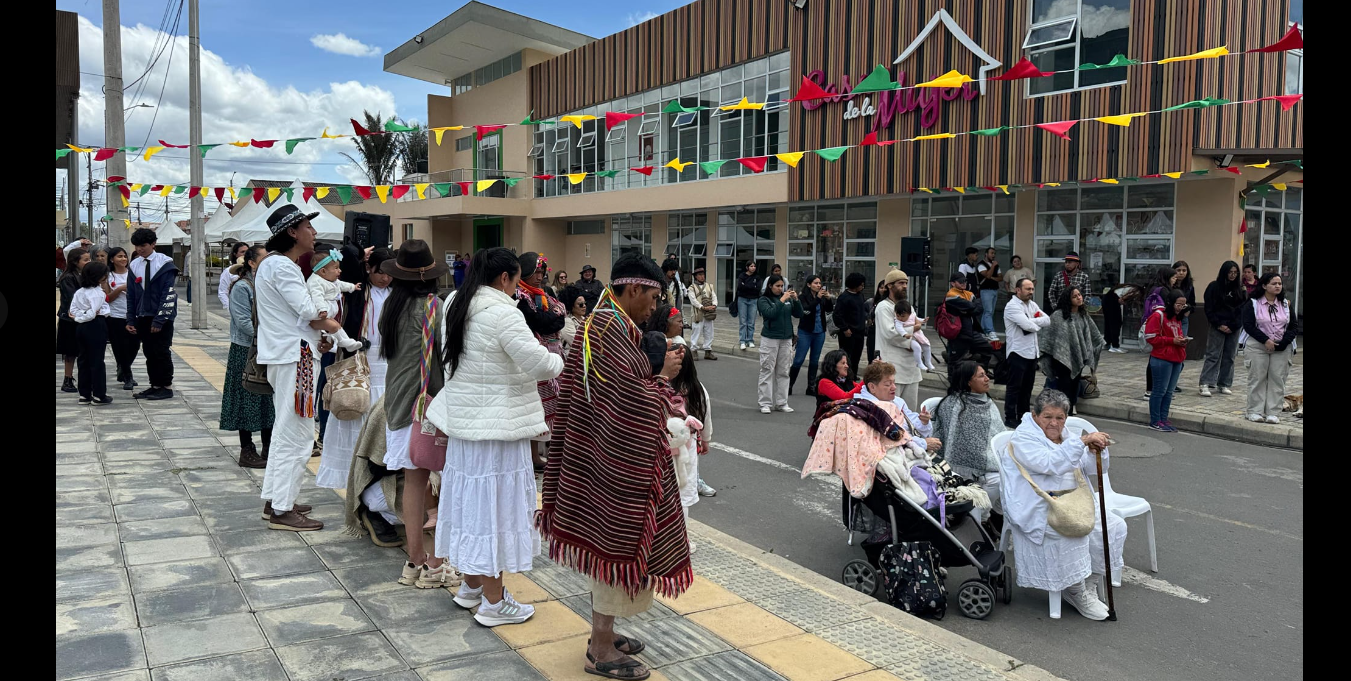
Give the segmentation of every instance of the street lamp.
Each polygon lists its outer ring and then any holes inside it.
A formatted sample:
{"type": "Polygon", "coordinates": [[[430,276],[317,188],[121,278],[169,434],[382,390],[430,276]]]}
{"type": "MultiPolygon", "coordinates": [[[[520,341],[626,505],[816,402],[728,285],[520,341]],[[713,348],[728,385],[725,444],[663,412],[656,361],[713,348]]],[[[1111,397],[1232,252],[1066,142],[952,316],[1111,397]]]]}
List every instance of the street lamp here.
{"type": "Polygon", "coordinates": [[[124,109],[124,113],[132,110],[138,108],[154,108],[153,106],[146,103],[140,103],[124,109]]]}

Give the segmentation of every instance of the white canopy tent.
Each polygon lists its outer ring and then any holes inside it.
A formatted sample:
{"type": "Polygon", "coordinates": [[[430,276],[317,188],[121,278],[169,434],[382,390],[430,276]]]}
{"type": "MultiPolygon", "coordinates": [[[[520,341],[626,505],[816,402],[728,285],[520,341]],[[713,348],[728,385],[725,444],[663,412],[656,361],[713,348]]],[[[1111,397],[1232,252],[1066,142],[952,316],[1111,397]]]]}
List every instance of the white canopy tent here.
{"type": "Polygon", "coordinates": [[[173,222],[162,222],[156,228],[156,232],[157,244],[162,245],[184,244],[185,245],[190,243],[190,236],[173,222]]]}
{"type": "Polygon", "coordinates": [[[278,208],[288,203],[296,206],[305,213],[319,213],[310,223],[316,230],[318,240],[326,242],[340,242],[345,230],[344,222],[331,214],[313,197],[308,201],[302,201],[304,187],[302,181],[297,180],[291,185],[294,190],[292,200],[286,201],[283,194],[270,206],[266,205],[266,200],[255,202],[250,198],[245,206],[231,218],[221,237],[250,243],[266,241],[271,235],[266,219],[278,208]]]}
{"type": "Polygon", "coordinates": [[[206,239],[206,243],[215,243],[223,240],[225,230],[232,220],[231,212],[222,203],[204,224],[206,239]]]}

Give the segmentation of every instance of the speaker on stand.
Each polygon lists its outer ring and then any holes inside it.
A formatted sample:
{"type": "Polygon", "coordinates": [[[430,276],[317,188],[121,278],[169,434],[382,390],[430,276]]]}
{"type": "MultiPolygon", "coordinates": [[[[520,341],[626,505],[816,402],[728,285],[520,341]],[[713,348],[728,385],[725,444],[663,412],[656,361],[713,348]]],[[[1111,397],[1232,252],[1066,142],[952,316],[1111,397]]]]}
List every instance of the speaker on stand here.
{"type": "Polygon", "coordinates": [[[392,235],[389,216],[384,215],[356,212],[347,212],[345,216],[344,242],[355,245],[359,250],[371,246],[388,248],[392,246],[392,235]]]}
{"type": "MultiPolygon", "coordinates": [[[[901,269],[913,280],[923,280],[923,296],[911,296],[911,302],[921,311],[917,313],[924,317],[928,317],[928,311],[922,309],[928,299],[930,281],[932,274],[932,263],[931,240],[926,237],[902,237],[901,250],[901,269]]],[[[912,284],[912,290],[918,288],[912,284]]]]}

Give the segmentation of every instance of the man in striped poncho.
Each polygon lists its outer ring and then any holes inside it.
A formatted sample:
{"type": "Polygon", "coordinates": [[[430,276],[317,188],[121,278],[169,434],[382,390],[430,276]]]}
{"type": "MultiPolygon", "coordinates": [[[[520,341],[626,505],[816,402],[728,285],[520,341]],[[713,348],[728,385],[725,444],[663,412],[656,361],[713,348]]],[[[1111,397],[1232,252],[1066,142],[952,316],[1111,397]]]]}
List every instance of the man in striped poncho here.
{"type": "Polygon", "coordinates": [[[634,616],[650,608],[654,590],[673,597],[689,587],[693,575],[676,477],[665,428],[666,418],[674,413],[670,381],[683,362],[683,346],[668,351],[661,372],[654,376],[651,363],[640,347],[641,332],[633,320],[647,320],[661,291],[661,272],[649,257],[627,253],[614,263],[612,283],[577,336],[560,379],[559,404],[543,480],[542,507],[536,524],[549,542],[550,558],[588,575],[592,584],[592,634],[588,649],[586,671],[610,678],[646,679],[650,672],[631,656],[645,647],[638,639],[613,634],[614,618],[634,616]]]}

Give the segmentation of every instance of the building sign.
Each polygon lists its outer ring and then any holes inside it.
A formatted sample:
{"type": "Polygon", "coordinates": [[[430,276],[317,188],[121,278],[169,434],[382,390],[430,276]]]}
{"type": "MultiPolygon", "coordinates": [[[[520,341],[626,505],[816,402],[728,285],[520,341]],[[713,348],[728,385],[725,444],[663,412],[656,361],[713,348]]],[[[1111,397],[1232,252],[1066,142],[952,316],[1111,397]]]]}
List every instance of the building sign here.
{"type": "MultiPolygon", "coordinates": [[[[959,88],[915,88],[869,93],[858,98],[851,94],[852,84],[849,76],[843,76],[841,85],[827,82],[826,74],[820,70],[812,70],[806,77],[830,94],[839,92],[839,96],[801,103],[805,110],[815,110],[829,104],[845,103],[843,118],[847,120],[863,117],[873,117],[871,131],[878,131],[891,125],[897,115],[919,111],[921,127],[926,129],[938,124],[944,103],[957,100],[970,101],[984,93],[986,73],[1003,65],[975,43],[945,10],[940,9],[917,36],[893,62],[893,66],[903,63],[941,23],[960,44],[975,55],[982,63],[975,83],[968,83],[959,88]]],[[[903,88],[907,86],[908,75],[903,69],[894,73],[894,80],[903,88]]],[[[925,79],[919,78],[914,82],[920,82],[925,79]]]]}

